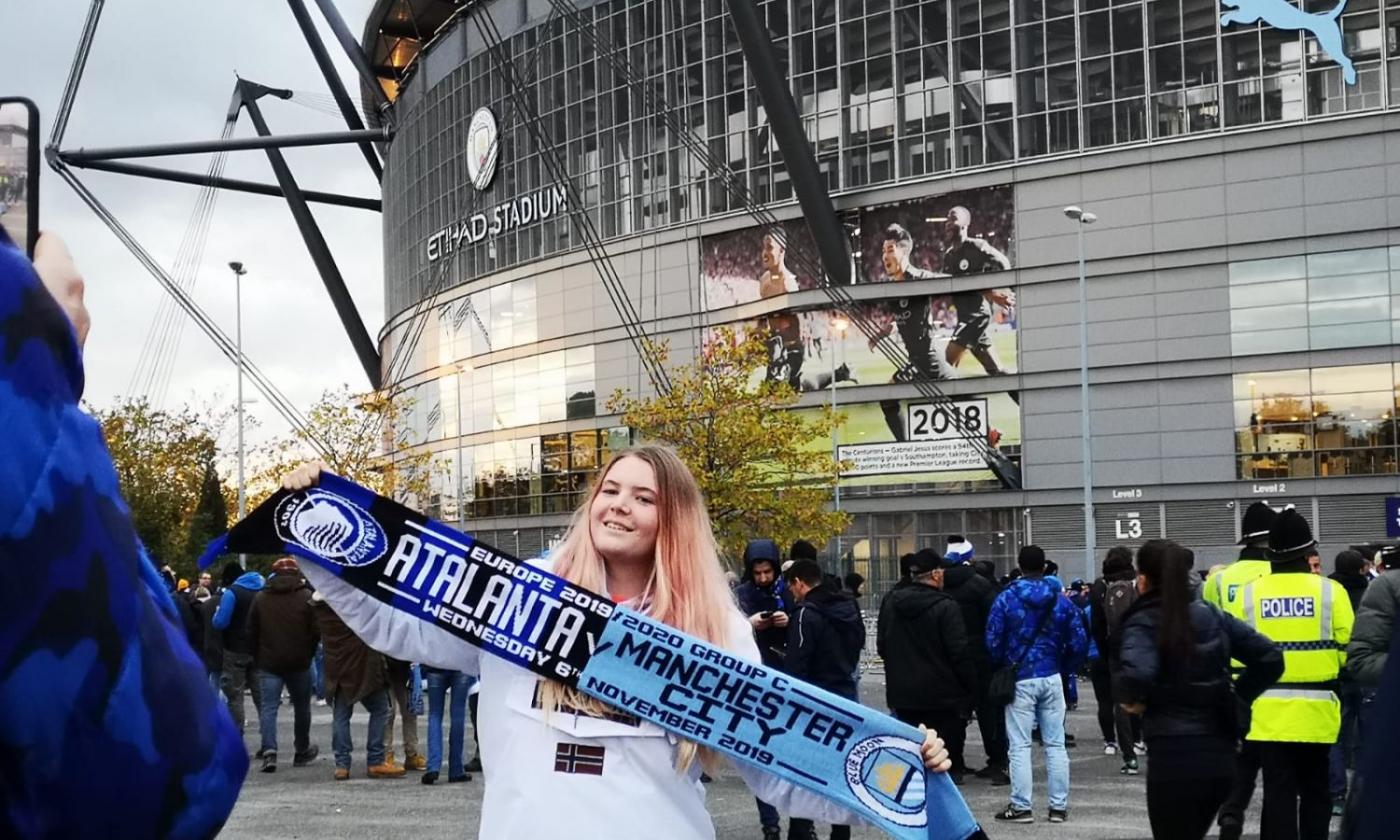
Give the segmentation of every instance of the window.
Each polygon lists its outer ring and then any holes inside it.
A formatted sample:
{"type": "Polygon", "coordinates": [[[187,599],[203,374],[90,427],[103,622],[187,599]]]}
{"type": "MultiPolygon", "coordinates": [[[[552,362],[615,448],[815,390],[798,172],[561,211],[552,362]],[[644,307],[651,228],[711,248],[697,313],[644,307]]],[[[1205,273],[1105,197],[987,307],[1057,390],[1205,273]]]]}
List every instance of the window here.
{"type": "Polygon", "coordinates": [[[1391,265],[1400,273],[1400,248],[1373,248],[1233,263],[1229,269],[1232,342],[1234,356],[1390,344],[1396,339],[1393,288],[1391,265]]]}
{"type": "Polygon", "coordinates": [[[1240,479],[1295,478],[1396,473],[1395,413],[1396,409],[1396,372],[1392,364],[1382,364],[1238,374],[1234,379],[1236,439],[1240,479]]]}

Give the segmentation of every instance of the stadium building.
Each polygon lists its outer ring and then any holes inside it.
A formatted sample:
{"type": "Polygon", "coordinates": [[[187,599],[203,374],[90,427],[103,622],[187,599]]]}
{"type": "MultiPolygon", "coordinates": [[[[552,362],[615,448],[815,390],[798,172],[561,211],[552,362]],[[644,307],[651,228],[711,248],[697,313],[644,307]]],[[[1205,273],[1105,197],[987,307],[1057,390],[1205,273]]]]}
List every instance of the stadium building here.
{"type": "Polygon", "coordinates": [[[1296,505],[1315,524],[1328,570],[1337,549],[1388,536],[1387,498],[1400,494],[1395,415],[1400,384],[1400,203],[1391,187],[1400,184],[1400,2],[1307,0],[1302,11],[1283,0],[949,0],[788,0],[759,3],[855,260],[849,296],[881,329],[876,339],[834,323],[812,243],[735,31],[720,0],[416,2],[381,0],[363,34],[397,126],[383,178],[386,325],[380,337],[386,376],[413,397],[406,446],[431,449],[440,470],[428,510],[520,555],[535,554],[557,537],[599,463],[630,437],[605,404],[617,388],[645,394],[652,386],[589,251],[601,242],[643,331],[670,344],[673,362],[691,359],[721,324],[765,330],[772,350],[764,375],[798,385],[804,408],[839,402],[842,456],[857,467],[842,481],[841,506],[855,517],[840,543],[841,562],[885,587],[901,554],[959,532],[1006,571],[1024,542],[1042,544],[1070,578],[1086,574],[1081,496],[1077,226],[1062,210],[1076,204],[1099,217],[1084,227],[1097,546],[1168,536],[1196,549],[1200,567],[1234,557],[1240,511],[1255,499],[1296,505]],[[723,163],[779,222],[762,226],[715,170],[723,163]],[[1019,481],[998,481],[990,456],[1018,466],[1019,481]],[[985,445],[960,436],[948,415],[956,411],[985,445]],[[931,400],[917,378],[932,379],[948,400],[931,400]],[[882,346],[898,347],[911,363],[896,365],[882,346]]]}

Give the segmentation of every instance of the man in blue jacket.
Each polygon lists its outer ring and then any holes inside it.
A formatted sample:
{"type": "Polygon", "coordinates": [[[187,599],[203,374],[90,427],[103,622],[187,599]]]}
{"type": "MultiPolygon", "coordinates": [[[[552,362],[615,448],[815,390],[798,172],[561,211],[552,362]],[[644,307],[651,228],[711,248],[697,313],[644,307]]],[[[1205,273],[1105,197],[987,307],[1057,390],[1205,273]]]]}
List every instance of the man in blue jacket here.
{"type": "MultiPolygon", "coordinates": [[[[262,575],[255,571],[244,572],[236,562],[230,562],[223,569],[223,588],[219,604],[211,620],[212,627],[220,632],[224,656],[220,687],[225,696],[229,711],[241,734],[245,728],[245,714],[244,693],[251,688],[256,712],[261,713],[261,700],[258,681],[254,669],[254,656],[256,652],[251,646],[248,623],[248,617],[254,598],[266,585],[262,575]]],[[[262,757],[263,751],[260,747],[257,756],[262,757]]]]}
{"type": "Polygon", "coordinates": [[[1018,565],[1022,575],[997,596],[988,619],[985,642],[994,668],[1018,664],[1015,698],[1005,710],[1011,782],[1010,803],[994,817],[1001,822],[1033,823],[1031,749],[1032,729],[1040,728],[1047,766],[1048,821],[1058,823],[1068,819],[1069,765],[1065,744],[1064,724],[1066,709],[1061,673],[1077,669],[1087,656],[1088,638],[1079,612],[1062,593],[1058,583],[1045,579],[1046,559],[1043,549],[1029,544],[1019,552],[1018,565]]]}
{"type": "Polygon", "coordinates": [[[75,837],[209,838],[217,834],[231,810],[247,768],[247,753],[230,719],[209,690],[200,659],[190,647],[160,576],[140,545],[98,424],[78,407],[84,383],[81,343],[88,330],[82,283],[61,240],[49,234],[40,239],[33,266],[0,229],[0,424],[7,438],[0,464],[0,647],[0,742],[7,768],[0,783],[0,836],[40,840],[75,837]]]}

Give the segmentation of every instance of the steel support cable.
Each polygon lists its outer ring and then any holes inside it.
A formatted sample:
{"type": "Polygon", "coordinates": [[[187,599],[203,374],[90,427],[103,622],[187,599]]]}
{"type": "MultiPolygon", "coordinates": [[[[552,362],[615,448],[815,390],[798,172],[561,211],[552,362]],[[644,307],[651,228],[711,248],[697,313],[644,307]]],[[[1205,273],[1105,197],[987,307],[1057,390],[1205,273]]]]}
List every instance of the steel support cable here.
{"type": "MultiPolygon", "coordinates": [[[[449,277],[456,261],[465,251],[455,250],[442,261],[426,291],[420,296],[413,312],[404,323],[403,339],[395,345],[388,361],[384,380],[391,399],[396,395],[397,384],[405,377],[428,320],[428,315],[435,306],[434,299],[446,289],[449,277]]],[[[490,334],[467,295],[466,300],[475,324],[486,342],[488,352],[493,351],[490,334]]],[[[534,50],[527,73],[527,84],[532,84],[538,72],[542,50],[534,50]]],[[[508,103],[500,126],[512,125],[512,119],[518,116],[514,101],[508,103]]],[[[469,202],[465,210],[474,211],[480,208],[484,193],[473,192],[474,201],[469,202]]],[[[366,433],[371,418],[366,416],[362,421],[360,434],[366,433]]],[[[547,25],[553,20],[555,12],[551,12],[542,25],[547,25]]],[[[461,211],[454,211],[456,217],[461,211]]],[[[294,90],[293,102],[297,94],[294,90]]],[[[461,392],[459,384],[458,400],[461,392]]]]}
{"type": "MultiPolygon", "coordinates": [[[[224,356],[237,365],[239,355],[234,344],[213,321],[179,286],[158,263],[63,162],[55,157],[51,159],[52,167],[155,278],[209,337],[224,356]]],[[[242,361],[244,370],[254,385],[293,428],[305,437],[318,454],[328,458],[331,448],[310,429],[305,419],[295,407],[244,354],[242,361]]]]}
{"type": "Polygon", "coordinates": [[[594,226],[583,205],[581,194],[559,159],[555,147],[542,128],[542,124],[526,97],[528,93],[515,74],[513,64],[489,9],[483,7],[472,18],[499,68],[507,78],[507,89],[524,113],[527,127],[539,148],[540,157],[550,175],[567,189],[570,199],[570,215],[582,236],[584,244],[620,319],[622,327],[636,350],[652,384],[658,393],[667,394],[671,387],[667,373],[657,358],[655,348],[641,326],[639,319],[594,226]]]}
{"type": "MultiPolygon", "coordinates": [[[[168,369],[173,369],[174,352],[182,319],[178,318],[178,310],[170,296],[163,296],[156,318],[148,335],[150,346],[149,366],[138,369],[143,375],[136,389],[130,391],[133,395],[145,393],[157,404],[163,402],[165,387],[168,383],[168,369]]],[[[200,191],[195,210],[188,225],[172,268],[171,274],[187,293],[192,290],[195,271],[207,237],[214,199],[214,190],[206,187],[200,191]]],[[[215,178],[222,170],[222,162],[225,156],[221,154],[210,164],[209,175],[215,178]]],[[[224,130],[226,136],[232,133],[232,125],[227,123],[224,130]]]]}
{"type": "MultiPolygon", "coordinates": [[[[677,120],[674,109],[656,93],[650,84],[638,79],[620,51],[606,40],[570,0],[550,0],[551,5],[577,28],[597,54],[607,57],[617,74],[629,88],[639,92],[646,107],[660,116],[668,128],[696,159],[724,184],[729,195],[739,200],[748,215],[763,225],[776,226],[781,223],[772,213],[754,200],[743,179],[724,162],[715,158],[706,145],[677,120]]],[[[842,287],[831,285],[828,279],[820,288],[841,313],[865,335],[898,370],[909,367],[910,361],[905,348],[880,340],[886,333],[868,315],[866,309],[842,287]]],[[[990,446],[984,436],[966,428],[961,412],[949,411],[952,428],[988,463],[1004,482],[1010,484],[1001,471],[1015,468],[1006,456],[990,446]]],[[[910,383],[923,397],[940,406],[951,407],[953,401],[929,379],[916,377],[910,383]]],[[[820,263],[804,253],[788,251],[789,258],[812,277],[828,277],[820,263]]],[[[1013,482],[1019,486],[1019,477],[1013,482]]]]}
{"type": "MultiPolygon", "coordinates": [[[[170,296],[163,296],[150,330],[128,394],[132,396],[146,394],[157,405],[163,403],[167,392],[185,322],[170,296]]],[[[218,198],[218,190],[207,185],[200,190],[195,209],[187,226],[171,274],[186,292],[191,292],[197,279],[218,198]]],[[[222,176],[228,153],[218,153],[210,164],[207,177],[210,182],[222,176]]],[[[226,140],[234,131],[234,118],[225,120],[223,136],[226,140]]]]}

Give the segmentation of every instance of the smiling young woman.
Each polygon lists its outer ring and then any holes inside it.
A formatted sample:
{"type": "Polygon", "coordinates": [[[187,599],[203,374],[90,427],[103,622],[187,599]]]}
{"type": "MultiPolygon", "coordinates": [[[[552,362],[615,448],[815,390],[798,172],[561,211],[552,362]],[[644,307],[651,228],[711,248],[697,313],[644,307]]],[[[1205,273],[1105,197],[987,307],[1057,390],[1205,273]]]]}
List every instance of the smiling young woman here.
{"type": "MultiPolygon", "coordinates": [[[[483,800],[480,837],[548,838],[565,831],[577,836],[628,840],[664,836],[678,840],[710,840],[715,834],[699,779],[702,767],[714,770],[719,756],[563,685],[549,681],[434,629],[408,614],[384,609],[377,601],[308,563],[308,576],[346,622],[372,647],[394,657],[481,675],[478,735],[488,782],[483,800]]],[[[704,503],[694,478],[672,450],[658,446],[642,446],[617,454],[606,464],[558,548],[539,567],[731,652],[738,660],[761,661],[748,619],[739,610],[727,585],[704,503]]],[[[858,822],[858,816],[823,798],[746,764],[735,768],[756,795],[789,815],[835,824],[858,822]]],[[[923,748],[927,766],[942,771],[949,765],[942,742],[930,732],[923,748]]],[[[286,478],[284,486],[300,490],[314,483],[321,465],[307,465],[286,478]]]]}

